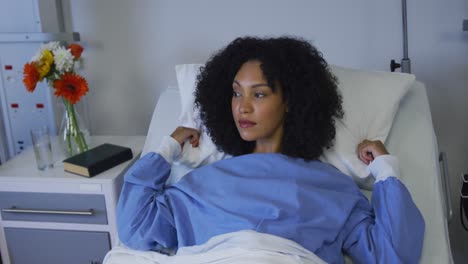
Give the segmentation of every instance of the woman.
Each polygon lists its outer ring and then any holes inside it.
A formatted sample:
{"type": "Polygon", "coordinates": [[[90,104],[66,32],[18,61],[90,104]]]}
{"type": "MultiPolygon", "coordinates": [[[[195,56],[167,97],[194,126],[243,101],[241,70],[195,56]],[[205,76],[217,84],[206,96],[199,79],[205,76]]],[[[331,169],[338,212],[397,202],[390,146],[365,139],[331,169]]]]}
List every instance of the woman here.
{"type": "Polygon", "coordinates": [[[196,169],[172,186],[163,186],[170,173],[170,164],[179,155],[182,145],[189,143],[197,147],[199,134],[196,130],[180,127],[164,140],[158,150],[143,157],[132,166],[127,173],[118,206],[118,224],[120,240],[129,247],[142,250],[157,250],[202,244],[214,236],[246,229],[274,235],[295,241],[329,263],[343,263],[342,251],[346,252],[358,263],[417,263],[420,257],[424,233],[424,221],[405,186],[398,179],[397,159],[389,154],[380,141],[364,141],[357,148],[360,159],[365,162],[376,179],[371,205],[351,179],[334,168],[317,160],[325,148],[332,146],[335,133],[334,119],[342,117],[341,98],[337,90],[336,80],[319,52],[306,41],[290,38],[259,39],[255,38],[238,38],[211,58],[198,77],[196,100],[202,122],[218,148],[233,157],[196,169]]]}

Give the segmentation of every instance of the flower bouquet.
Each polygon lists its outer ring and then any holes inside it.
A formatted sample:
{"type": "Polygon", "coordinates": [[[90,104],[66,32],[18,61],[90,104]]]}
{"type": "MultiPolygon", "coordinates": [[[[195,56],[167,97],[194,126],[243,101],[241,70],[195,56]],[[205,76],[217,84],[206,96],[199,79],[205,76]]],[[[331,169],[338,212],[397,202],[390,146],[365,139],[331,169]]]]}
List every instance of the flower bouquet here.
{"type": "Polygon", "coordinates": [[[88,150],[85,136],[79,126],[78,117],[74,106],[88,91],[88,85],[86,80],[81,76],[75,73],[75,63],[80,60],[83,49],[79,44],[71,44],[66,48],[58,42],[51,42],[42,45],[37,53],[29,62],[24,65],[24,77],[23,82],[28,92],[32,92],[35,90],[37,83],[45,80],[49,86],[54,89],[54,95],[61,98],[65,107],[65,115],[62,139],[66,147],[67,155],[71,156],[82,152],[88,150]]]}

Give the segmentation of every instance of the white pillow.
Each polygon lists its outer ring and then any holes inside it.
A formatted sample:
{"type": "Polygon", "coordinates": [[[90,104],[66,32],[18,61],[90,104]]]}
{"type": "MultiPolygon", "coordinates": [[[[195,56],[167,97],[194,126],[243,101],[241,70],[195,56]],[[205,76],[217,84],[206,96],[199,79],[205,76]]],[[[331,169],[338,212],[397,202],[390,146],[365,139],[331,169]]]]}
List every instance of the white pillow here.
{"type": "Polygon", "coordinates": [[[182,65],[176,65],[176,72],[181,102],[181,113],[179,117],[179,122],[181,126],[194,128],[200,131],[199,147],[194,148],[189,144],[184,144],[180,157],[176,161],[176,163],[182,164],[190,168],[194,168],[220,160],[228,156],[228,155],[222,152],[218,151],[216,146],[201,125],[198,109],[194,107],[194,95],[196,79],[202,64],[186,64],[182,65]]]}
{"type": "Polygon", "coordinates": [[[330,149],[325,151],[320,160],[330,163],[344,173],[351,176],[361,188],[372,190],[374,178],[370,176],[366,165],[357,158],[357,145],[365,139],[372,140],[380,140],[384,143],[389,133],[401,99],[415,81],[415,76],[410,74],[370,71],[359,70],[330,65],[331,70],[338,79],[339,82],[338,86],[343,98],[343,102],[344,118],[336,123],[336,134],[334,146],[330,149]]]}
{"type": "MultiPolygon", "coordinates": [[[[343,99],[344,118],[336,123],[336,138],[333,148],[325,151],[320,159],[331,164],[344,173],[351,176],[361,188],[372,189],[374,179],[370,176],[366,165],[358,159],[356,152],[357,145],[364,139],[385,141],[389,132],[400,101],[414,81],[416,76],[408,74],[359,70],[330,65],[331,70],[339,82],[338,87],[343,99]]],[[[200,129],[198,113],[193,107],[196,78],[202,64],[184,64],[175,66],[182,105],[182,112],[180,118],[183,125],[200,129]]],[[[219,153],[211,140],[206,134],[201,135],[205,139],[202,145],[206,143],[209,147],[198,153],[189,149],[182,156],[180,163],[200,165],[196,160],[206,161],[206,157],[210,156],[209,162],[225,157],[219,153]]],[[[183,147],[191,148],[190,143],[183,147]]]]}

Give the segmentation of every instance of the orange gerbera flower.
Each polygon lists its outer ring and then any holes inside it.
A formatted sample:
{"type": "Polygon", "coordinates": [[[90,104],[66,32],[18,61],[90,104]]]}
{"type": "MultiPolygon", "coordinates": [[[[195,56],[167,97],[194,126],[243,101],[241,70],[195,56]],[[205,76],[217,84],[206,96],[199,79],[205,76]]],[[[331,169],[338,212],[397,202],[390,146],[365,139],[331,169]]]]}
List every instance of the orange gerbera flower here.
{"type": "Polygon", "coordinates": [[[68,48],[75,59],[79,59],[80,58],[83,51],[83,47],[81,45],[74,43],[70,45],[69,44],[68,48]]]}
{"type": "Polygon", "coordinates": [[[24,75],[23,82],[28,92],[32,92],[35,90],[37,83],[39,80],[39,74],[37,69],[33,62],[24,65],[24,69],[23,73],[24,75]]]}
{"type": "Polygon", "coordinates": [[[89,91],[87,82],[84,78],[79,75],[72,73],[65,73],[60,79],[54,81],[55,95],[58,96],[62,96],[66,99],[72,104],[74,104],[80,100],[81,96],[83,96],[89,91]]]}

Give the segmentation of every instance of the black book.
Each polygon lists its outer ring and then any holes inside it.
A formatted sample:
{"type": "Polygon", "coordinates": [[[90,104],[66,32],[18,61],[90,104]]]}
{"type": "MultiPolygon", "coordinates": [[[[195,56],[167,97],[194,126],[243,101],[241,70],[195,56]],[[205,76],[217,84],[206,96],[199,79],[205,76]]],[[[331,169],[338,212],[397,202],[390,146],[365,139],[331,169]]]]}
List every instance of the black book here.
{"type": "Polygon", "coordinates": [[[118,165],[133,158],[132,150],[130,148],[111,144],[105,143],[82,153],[68,158],[63,161],[65,171],[88,177],[94,176],[102,172],[118,165]]]}

